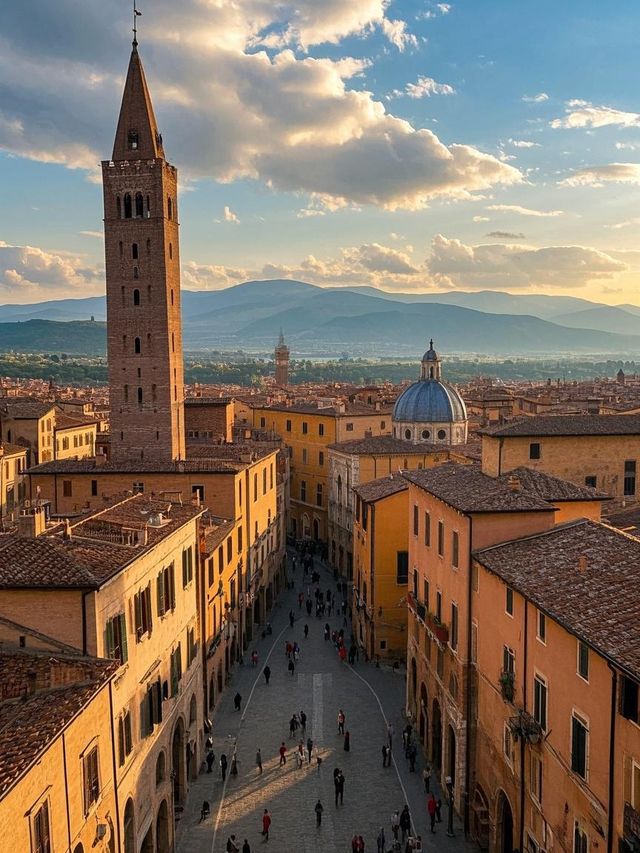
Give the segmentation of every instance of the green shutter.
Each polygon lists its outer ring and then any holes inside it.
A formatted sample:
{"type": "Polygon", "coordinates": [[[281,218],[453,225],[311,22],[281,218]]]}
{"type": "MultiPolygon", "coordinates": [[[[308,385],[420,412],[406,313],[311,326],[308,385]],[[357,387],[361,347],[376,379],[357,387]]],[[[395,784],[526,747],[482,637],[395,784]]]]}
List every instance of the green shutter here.
{"type": "Polygon", "coordinates": [[[175,566],[173,562],[172,562],[169,568],[169,597],[170,609],[173,610],[175,609],[175,566]]]}
{"type": "Polygon", "coordinates": [[[183,589],[187,586],[188,581],[187,556],[187,551],[183,548],[182,555],[182,577],[183,589]]]}
{"type": "Polygon", "coordinates": [[[118,721],[118,744],[119,766],[123,765],[125,761],[125,753],[124,732],[124,728],[123,719],[121,716],[118,721]]]}
{"type": "Polygon", "coordinates": [[[122,663],[126,663],[128,659],[127,631],[126,618],[125,613],[123,613],[118,616],[120,627],[121,649],[121,657],[122,663]]]}
{"type": "Polygon", "coordinates": [[[152,613],[151,590],[151,584],[149,583],[145,589],[144,600],[146,610],[148,631],[150,635],[152,631],[152,613]]]}
{"type": "Polygon", "coordinates": [[[105,657],[109,658],[113,657],[114,648],[113,625],[112,620],[110,619],[106,621],[105,632],[105,637],[104,641],[105,645],[105,657]]]}
{"type": "Polygon", "coordinates": [[[134,608],[135,618],[136,640],[140,640],[140,633],[142,626],[142,605],[140,593],[134,594],[134,608]]]}
{"type": "Polygon", "coordinates": [[[157,577],[157,605],[158,615],[160,616],[164,615],[165,611],[164,579],[163,575],[165,571],[161,571],[157,577]]]}

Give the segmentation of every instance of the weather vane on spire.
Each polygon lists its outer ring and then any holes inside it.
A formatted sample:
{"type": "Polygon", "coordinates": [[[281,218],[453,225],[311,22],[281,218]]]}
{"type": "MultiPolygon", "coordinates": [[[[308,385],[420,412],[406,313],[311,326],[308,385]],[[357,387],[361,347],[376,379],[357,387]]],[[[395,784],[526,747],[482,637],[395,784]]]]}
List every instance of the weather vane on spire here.
{"type": "Polygon", "coordinates": [[[136,4],[136,0],[133,0],[133,46],[137,47],[138,43],[137,38],[137,17],[142,15],[142,12],[137,9],[136,4]]]}

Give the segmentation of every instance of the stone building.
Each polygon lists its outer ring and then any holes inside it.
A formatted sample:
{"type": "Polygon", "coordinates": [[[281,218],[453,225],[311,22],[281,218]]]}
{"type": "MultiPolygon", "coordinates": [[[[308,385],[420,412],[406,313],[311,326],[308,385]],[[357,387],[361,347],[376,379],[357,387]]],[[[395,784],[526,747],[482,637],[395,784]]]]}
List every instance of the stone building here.
{"type": "Polygon", "coordinates": [[[6,443],[0,443],[0,532],[16,520],[19,507],[24,499],[24,492],[25,486],[23,474],[27,466],[27,448],[6,443]]]}
{"type": "Polygon", "coordinates": [[[283,333],[281,329],[278,342],[275,348],[274,356],[275,364],[275,384],[281,388],[287,388],[289,377],[289,367],[290,351],[285,342],[283,333]]]}
{"type": "Polygon", "coordinates": [[[27,463],[32,465],[53,460],[55,451],[54,437],[55,419],[55,406],[51,403],[28,397],[8,397],[0,400],[0,441],[28,448],[27,463]]]}

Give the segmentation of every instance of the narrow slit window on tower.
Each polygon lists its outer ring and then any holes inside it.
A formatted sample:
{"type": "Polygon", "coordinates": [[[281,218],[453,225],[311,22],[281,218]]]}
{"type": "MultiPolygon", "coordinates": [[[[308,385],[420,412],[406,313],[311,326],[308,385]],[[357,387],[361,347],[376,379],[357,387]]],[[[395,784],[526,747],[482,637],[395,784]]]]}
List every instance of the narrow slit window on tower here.
{"type": "Polygon", "coordinates": [[[157,399],[157,386],[156,384],[152,384],[152,401],[155,403],[157,399]]]}
{"type": "Polygon", "coordinates": [[[127,336],[123,334],[122,339],[123,352],[126,352],[127,340],[127,336]]]}
{"type": "Polygon", "coordinates": [[[141,352],[141,341],[140,337],[136,337],[134,340],[134,350],[135,354],[140,354],[141,352]]]}
{"type": "Polygon", "coordinates": [[[121,200],[120,196],[117,196],[116,202],[117,212],[117,216],[119,219],[122,218],[122,209],[121,200]]]}
{"type": "Polygon", "coordinates": [[[137,192],[135,198],[135,216],[142,218],[144,214],[143,205],[143,197],[141,192],[137,192]]]}
{"type": "Polygon", "coordinates": [[[124,403],[128,402],[128,384],[125,384],[123,387],[124,399],[124,403]]]}
{"type": "Polygon", "coordinates": [[[167,215],[169,220],[173,219],[172,218],[172,200],[170,196],[167,199],[167,215]]]}
{"type": "Polygon", "coordinates": [[[151,240],[147,238],[146,245],[147,254],[150,254],[151,248],[151,240]]]}
{"type": "Polygon", "coordinates": [[[132,201],[130,193],[126,193],[124,197],[124,218],[128,219],[132,217],[132,201]]]}
{"type": "Polygon", "coordinates": [[[137,401],[139,405],[141,405],[143,401],[143,391],[142,387],[138,387],[137,390],[137,401]]]}
{"type": "Polygon", "coordinates": [[[151,302],[151,295],[152,291],[151,289],[151,285],[149,284],[147,288],[147,296],[148,302],[151,302]]]}
{"type": "Polygon", "coordinates": [[[146,206],[147,218],[151,217],[150,216],[151,209],[150,204],[150,197],[148,194],[146,197],[146,206]]]}
{"type": "Polygon", "coordinates": [[[123,285],[121,288],[122,305],[124,306],[125,302],[125,288],[123,285]]]}
{"type": "Polygon", "coordinates": [[[150,333],[148,333],[147,336],[147,340],[146,344],[147,348],[147,353],[150,354],[152,350],[151,341],[152,343],[152,337],[150,333]]]}
{"type": "Polygon", "coordinates": [[[171,342],[172,352],[175,352],[175,337],[173,331],[171,334],[171,342]]]}
{"type": "Polygon", "coordinates": [[[140,293],[139,289],[134,289],[133,294],[133,302],[134,306],[139,306],[140,304],[140,293]]]}
{"type": "Polygon", "coordinates": [[[128,148],[131,150],[138,150],[138,135],[137,131],[133,130],[129,130],[128,135],[128,148]]]}
{"type": "Polygon", "coordinates": [[[132,247],[132,259],[137,260],[138,258],[138,244],[133,242],[132,247]]]}
{"type": "Polygon", "coordinates": [[[172,259],[172,245],[173,244],[169,243],[169,258],[172,259]]]}
{"type": "Polygon", "coordinates": [[[173,289],[171,289],[170,296],[170,300],[172,307],[174,304],[174,293],[173,289]]]}
{"type": "Polygon", "coordinates": [[[121,259],[123,256],[123,243],[121,240],[119,243],[119,252],[121,259]]]}
{"type": "Polygon", "coordinates": [[[133,270],[133,276],[134,280],[140,279],[139,278],[139,269],[136,265],[133,270]]]}

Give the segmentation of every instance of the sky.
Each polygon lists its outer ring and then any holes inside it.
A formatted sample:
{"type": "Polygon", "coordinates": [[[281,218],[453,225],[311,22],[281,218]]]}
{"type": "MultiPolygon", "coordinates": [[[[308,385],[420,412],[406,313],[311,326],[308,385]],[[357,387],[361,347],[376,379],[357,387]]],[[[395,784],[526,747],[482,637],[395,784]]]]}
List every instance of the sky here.
{"type": "MultiPolygon", "coordinates": [[[[293,278],[328,286],[364,284],[403,293],[493,289],[511,292],[573,295],[611,304],[640,303],[640,66],[637,53],[640,7],[636,0],[516,0],[459,0],[451,3],[405,0],[139,0],[139,46],[167,156],[180,173],[182,286],[189,289],[218,289],[250,279],[293,278]]],[[[0,5],[0,304],[104,293],[102,209],[99,163],[110,156],[131,45],[132,6],[122,0],[25,0],[0,5]]]]}

